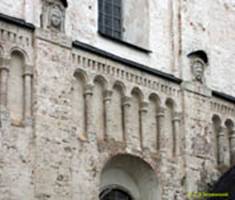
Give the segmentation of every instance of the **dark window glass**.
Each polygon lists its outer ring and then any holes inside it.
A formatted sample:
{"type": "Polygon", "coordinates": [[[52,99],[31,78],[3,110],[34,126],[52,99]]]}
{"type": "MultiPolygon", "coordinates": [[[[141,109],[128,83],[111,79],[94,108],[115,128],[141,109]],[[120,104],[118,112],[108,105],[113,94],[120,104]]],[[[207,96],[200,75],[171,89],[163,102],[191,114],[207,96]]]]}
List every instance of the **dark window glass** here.
{"type": "Polygon", "coordinates": [[[103,191],[100,195],[100,200],[133,200],[130,196],[130,195],[123,191],[118,189],[107,189],[103,191]]]}
{"type": "Polygon", "coordinates": [[[99,27],[99,31],[104,34],[108,36],[113,37],[117,39],[122,39],[122,0],[99,0],[99,21],[98,19],[99,27]]]}

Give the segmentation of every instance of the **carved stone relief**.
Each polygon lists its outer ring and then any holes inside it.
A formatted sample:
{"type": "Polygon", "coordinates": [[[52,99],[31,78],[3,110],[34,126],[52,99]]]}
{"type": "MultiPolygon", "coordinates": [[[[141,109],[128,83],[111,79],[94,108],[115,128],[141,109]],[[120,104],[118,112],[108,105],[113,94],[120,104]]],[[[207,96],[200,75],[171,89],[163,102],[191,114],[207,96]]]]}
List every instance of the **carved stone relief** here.
{"type": "Polygon", "coordinates": [[[65,23],[65,10],[66,8],[62,1],[58,0],[45,0],[43,3],[43,8],[42,13],[41,24],[42,28],[51,30],[57,32],[64,32],[65,28],[64,29],[65,23]]]}
{"type": "Polygon", "coordinates": [[[188,56],[190,60],[190,64],[192,75],[192,81],[195,82],[202,84],[205,84],[205,79],[204,74],[206,67],[208,63],[208,59],[206,53],[203,51],[197,51],[189,54],[188,56]]]}
{"type": "Polygon", "coordinates": [[[193,58],[191,62],[191,66],[193,77],[193,81],[198,81],[196,82],[204,83],[204,75],[205,63],[201,60],[203,59],[197,58],[193,58]]]}

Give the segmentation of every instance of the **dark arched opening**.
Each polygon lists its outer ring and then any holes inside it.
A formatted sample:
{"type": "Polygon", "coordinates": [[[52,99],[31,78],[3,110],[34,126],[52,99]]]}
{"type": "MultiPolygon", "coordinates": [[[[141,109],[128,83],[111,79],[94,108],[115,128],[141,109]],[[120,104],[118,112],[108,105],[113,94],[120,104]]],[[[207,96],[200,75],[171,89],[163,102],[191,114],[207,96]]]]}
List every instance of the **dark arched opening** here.
{"type": "Polygon", "coordinates": [[[209,60],[208,61],[208,57],[205,51],[201,50],[197,50],[197,51],[192,52],[187,55],[190,59],[192,57],[197,57],[203,60],[204,62],[204,63],[208,64],[209,60]]]}
{"type": "Polygon", "coordinates": [[[123,190],[115,188],[108,188],[101,192],[99,199],[100,197],[100,200],[133,200],[131,196],[126,192],[123,190]]]}
{"type": "Polygon", "coordinates": [[[111,158],[105,165],[103,169],[101,174],[100,187],[100,192],[99,199],[102,200],[147,200],[153,200],[160,199],[160,194],[158,178],[157,178],[155,173],[151,166],[143,160],[141,158],[127,154],[120,154],[111,158]]]}

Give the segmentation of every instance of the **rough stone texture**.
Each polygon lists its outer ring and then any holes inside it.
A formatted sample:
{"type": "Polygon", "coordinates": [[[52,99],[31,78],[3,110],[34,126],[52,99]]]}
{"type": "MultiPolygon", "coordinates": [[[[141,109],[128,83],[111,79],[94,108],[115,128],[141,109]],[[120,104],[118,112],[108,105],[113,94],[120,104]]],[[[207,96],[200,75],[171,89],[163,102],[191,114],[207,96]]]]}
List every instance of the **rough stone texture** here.
{"type": "Polygon", "coordinates": [[[229,144],[230,134],[234,136],[235,107],[233,103],[212,96],[212,89],[222,90],[231,95],[235,95],[232,78],[235,74],[232,68],[233,64],[232,49],[234,36],[233,13],[234,6],[232,1],[149,1],[150,14],[149,49],[154,51],[149,55],[102,38],[97,33],[97,6],[94,0],[68,1],[65,20],[65,33],[48,28],[40,28],[41,1],[9,1],[0,3],[0,11],[8,15],[24,19],[36,25],[36,31],[31,31],[19,26],[0,21],[0,101],[1,106],[0,117],[0,200],[17,200],[21,199],[38,200],[98,200],[99,193],[108,184],[115,182],[112,173],[106,170],[115,170],[118,166],[121,176],[128,172],[130,179],[118,177],[120,185],[128,187],[127,182],[136,179],[136,185],[127,189],[131,194],[137,187],[141,188],[134,196],[139,200],[143,200],[143,195],[149,200],[156,200],[157,195],[163,200],[185,200],[187,192],[207,191],[221,174],[229,168],[230,158],[234,158],[234,140],[225,151],[220,151],[224,144],[229,144]],[[174,74],[182,78],[183,84],[177,84],[134,68],[72,46],[73,39],[83,41],[107,51],[174,74]],[[200,48],[208,53],[209,61],[205,74],[205,81],[195,81],[190,70],[190,64],[187,54],[200,48]],[[9,95],[9,89],[17,83],[8,80],[11,73],[17,66],[11,67],[14,52],[20,53],[24,58],[23,76],[15,71],[21,90],[9,95]],[[20,123],[15,123],[10,114],[15,110],[23,109],[23,116],[20,123]],[[25,96],[13,106],[10,102],[21,95],[25,96]],[[155,190],[152,195],[147,196],[149,190],[155,190]],[[224,142],[217,141],[222,134],[224,142]],[[142,169],[138,178],[138,166],[142,169]],[[222,123],[215,124],[215,118],[222,123]],[[128,158],[135,163],[128,164],[128,158]],[[225,162],[219,162],[222,156],[225,162]],[[130,165],[134,170],[127,169],[130,165]],[[150,173],[153,179],[149,178],[150,173]]]}

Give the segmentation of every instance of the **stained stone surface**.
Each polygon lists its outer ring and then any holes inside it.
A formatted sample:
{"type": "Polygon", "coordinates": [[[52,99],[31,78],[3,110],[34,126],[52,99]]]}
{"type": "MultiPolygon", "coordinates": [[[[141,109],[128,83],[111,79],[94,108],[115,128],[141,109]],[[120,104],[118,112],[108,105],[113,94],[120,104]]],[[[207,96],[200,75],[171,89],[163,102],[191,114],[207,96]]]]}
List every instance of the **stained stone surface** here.
{"type": "MultiPolygon", "coordinates": [[[[152,0],[148,2],[149,16],[148,38],[140,42],[142,46],[153,52],[148,54],[103,38],[97,32],[97,5],[95,0],[68,0],[68,8],[63,8],[65,28],[54,26],[54,28],[40,26],[40,18],[43,8],[43,2],[39,0],[0,1],[0,12],[35,24],[35,30],[31,30],[16,24],[0,20],[0,184],[0,200],[98,200],[100,192],[111,184],[122,186],[137,200],[157,200],[185,200],[188,192],[208,191],[222,174],[234,163],[235,133],[234,129],[235,111],[234,103],[212,95],[212,90],[222,91],[235,97],[234,62],[233,54],[234,42],[234,3],[230,1],[162,1],[152,0]],[[147,72],[82,49],[73,47],[72,43],[76,39],[109,52],[171,74],[182,79],[181,85],[147,72]],[[194,81],[188,54],[197,50],[204,50],[210,60],[203,73],[204,81],[194,81]],[[13,55],[20,55],[16,59],[13,55]]],[[[59,0],[51,1],[59,4],[59,0]]]]}

